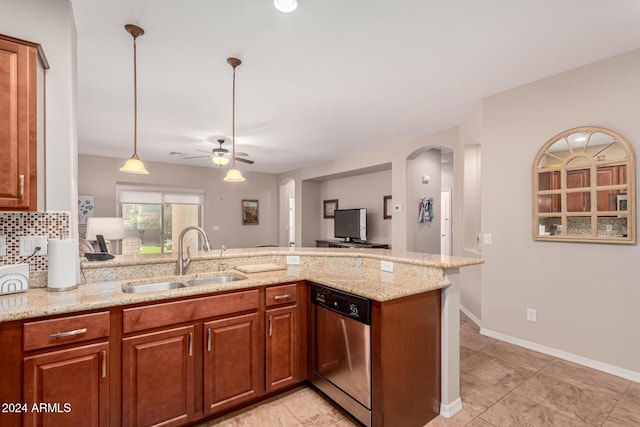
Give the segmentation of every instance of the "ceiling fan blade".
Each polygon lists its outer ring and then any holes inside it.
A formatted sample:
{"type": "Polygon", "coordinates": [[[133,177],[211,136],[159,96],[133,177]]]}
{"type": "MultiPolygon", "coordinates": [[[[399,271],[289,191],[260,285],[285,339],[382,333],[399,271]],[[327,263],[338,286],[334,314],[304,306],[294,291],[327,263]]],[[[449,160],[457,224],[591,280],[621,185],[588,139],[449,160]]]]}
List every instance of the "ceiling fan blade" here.
{"type": "Polygon", "coordinates": [[[254,162],[254,161],[246,159],[236,157],[236,159],[234,160],[241,162],[249,164],[253,164],[254,162]]]}
{"type": "Polygon", "coordinates": [[[237,156],[241,156],[245,157],[249,156],[249,154],[244,152],[236,152],[235,155],[237,156]]]}
{"type": "Polygon", "coordinates": [[[211,155],[208,155],[204,156],[195,156],[183,157],[183,159],[191,159],[200,158],[211,157],[211,155]]]}
{"type": "Polygon", "coordinates": [[[195,151],[207,153],[211,153],[213,151],[209,150],[205,150],[197,149],[195,151]]]}

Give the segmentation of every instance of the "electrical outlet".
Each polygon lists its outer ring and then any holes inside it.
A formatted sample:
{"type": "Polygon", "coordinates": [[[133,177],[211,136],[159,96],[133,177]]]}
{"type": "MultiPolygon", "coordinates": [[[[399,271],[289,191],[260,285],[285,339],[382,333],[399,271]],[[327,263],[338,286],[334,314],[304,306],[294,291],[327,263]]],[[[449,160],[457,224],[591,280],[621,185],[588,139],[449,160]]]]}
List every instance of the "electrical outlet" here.
{"type": "Polygon", "coordinates": [[[19,255],[22,257],[27,257],[33,255],[36,250],[36,246],[41,248],[34,255],[39,256],[47,255],[47,249],[48,241],[47,236],[20,236],[19,241],[19,255]]]}
{"type": "Polygon", "coordinates": [[[288,256],[286,257],[287,265],[299,265],[300,263],[300,256],[288,256]]]}
{"type": "Polygon", "coordinates": [[[537,313],[535,309],[527,308],[526,316],[528,321],[533,322],[537,322],[537,313]]]}
{"type": "Polygon", "coordinates": [[[394,265],[393,262],[389,261],[381,261],[381,270],[387,272],[393,272],[394,265]]]}
{"type": "Polygon", "coordinates": [[[0,235],[0,257],[6,257],[7,255],[6,236],[4,235],[0,235]]]}
{"type": "Polygon", "coordinates": [[[486,245],[492,245],[492,234],[490,233],[484,233],[483,238],[483,244],[486,245]]]}
{"type": "Polygon", "coordinates": [[[212,227],[212,231],[220,231],[221,229],[222,228],[218,225],[213,225],[212,227]]]}

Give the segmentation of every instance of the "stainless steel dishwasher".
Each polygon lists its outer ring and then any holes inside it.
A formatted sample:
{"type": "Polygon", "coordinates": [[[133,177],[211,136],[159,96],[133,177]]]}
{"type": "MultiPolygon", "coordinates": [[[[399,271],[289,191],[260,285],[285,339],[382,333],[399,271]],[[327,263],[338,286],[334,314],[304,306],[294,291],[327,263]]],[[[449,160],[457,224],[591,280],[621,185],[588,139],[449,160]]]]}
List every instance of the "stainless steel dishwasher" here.
{"type": "Polygon", "coordinates": [[[312,283],[311,296],[313,321],[312,358],[312,383],[325,394],[345,409],[366,426],[371,426],[371,316],[370,303],[368,299],[312,283]]]}

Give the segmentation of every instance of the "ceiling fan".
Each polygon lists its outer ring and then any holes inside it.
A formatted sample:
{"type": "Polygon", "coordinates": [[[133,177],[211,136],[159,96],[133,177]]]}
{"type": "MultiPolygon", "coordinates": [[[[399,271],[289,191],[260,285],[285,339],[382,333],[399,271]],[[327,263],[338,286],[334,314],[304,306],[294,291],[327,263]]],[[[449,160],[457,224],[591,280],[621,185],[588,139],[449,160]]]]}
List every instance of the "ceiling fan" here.
{"type": "MultiPolygon", "coordinates": [[[[201,152],[209,153],[208,155],[184,157],[183,159],[189,159],[209,157],[212,158],[213,163],[221,167],[227,164],[233,156],[227,149],[222,147],[223,143],[227,140],[221,138],[216,140],[219,145],[219,148],[214,148],[211,152],[203,150],[195,150],[201,152]]],[[[254,161],[247,159],[241,157],[248,157],[248,154],[243,152],[236,152],[235,155],[236,155],[235,160],[241,162],[253,165],[254,161]]]]}

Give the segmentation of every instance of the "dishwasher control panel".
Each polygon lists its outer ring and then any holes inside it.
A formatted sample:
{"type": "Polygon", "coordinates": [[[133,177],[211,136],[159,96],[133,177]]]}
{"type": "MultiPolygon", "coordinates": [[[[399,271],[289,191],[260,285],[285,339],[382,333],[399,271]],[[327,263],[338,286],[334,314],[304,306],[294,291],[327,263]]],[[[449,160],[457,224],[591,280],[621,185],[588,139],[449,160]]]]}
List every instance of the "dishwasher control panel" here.
{"type": "Polygon", "coordinates": [[[330,310],[368,325],[371,325],[370,304],[370,300],[362,297],[316,284],[312,284],[311,289],[311,301],[312,303],[330,310]]]}

